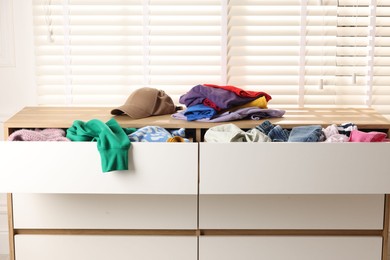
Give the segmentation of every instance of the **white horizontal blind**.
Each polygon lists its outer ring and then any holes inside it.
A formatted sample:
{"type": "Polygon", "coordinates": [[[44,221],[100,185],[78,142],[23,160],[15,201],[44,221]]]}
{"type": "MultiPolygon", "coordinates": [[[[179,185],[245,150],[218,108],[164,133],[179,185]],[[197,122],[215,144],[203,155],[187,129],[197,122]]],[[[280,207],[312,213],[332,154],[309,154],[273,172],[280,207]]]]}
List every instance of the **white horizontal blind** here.
{"type": "Polygon", "coordinates": [[[185,93],[192,87],[198,84],[207,83],[214,83],[219,84],[221,79],[221,11],[220,0],[148,0],[149,4],[147,8],[149,9],[148,39],[149,43],[149,59],[148,70],[149,74],[148,81],[145,85],[160,89],[164,89],[174,100],[178,102],[179,96],[185,93]]]}
{"type": "Polygon", "coordinates": [[[34,16],[37,65],[37,73],[39,104],[50,105],[121,105],[133,90],[140,87],[147,86],[163,89],[177,102],[179,96],[196,84],[207,82],[220,83],[220,8],[218,0],[200,0],[188,1],[154,0],[145,1],[137,0],[88,1],[84,0],[34,0],[34,16]]]}
{"type": "Polygon", "coordinates": [[[363,106],[368,105],[368,90],[367,79],[369,70],[368,67],[370,58],[369,53],[369,8],[369,1],[361,0],[340,0],[338,8],[337,35],[337,73],[336,77],[337,85],[338,103],[355,106],[363,106]]]}
{"type": "Polygon", "coordinates": [[[337,47],[337,89],[338,103],[341,104],[357,106],[372,106],[385,115],[390,115],[390,6],[390,2],[386,0],[339,0],[338,12],[337,47]]]}
{"type": "Polygon", "coordinates": [[[380,112],[390,117],[390,0],[375,0],[377,5],[375,9],[376,18],[375,25],[375,31],[374,45],[372,50],[374,54],[373,61],[372,106],[380,112]]]}
{"type": "Polygon", "coordinates": [[[335,91],[336,55],[336,42],[337,20],[337,0],[308,0],[307,3],[306,25],[305,64],[304,105],[307,106],[331,106],[335,105],[337,98],[335,91]]]}
{"type": "Polygon", "coordinates": [[[300,4],[300,0],[277,0],[273,1],[261,0],[230,0],[229,7],[228,40],[228,84],[242,87],[248,89],[268,92],[273,98],[270,104],[277,105],[297,105],[299,97],[300,47],[300,15],[301,9],[300,4]]]}
{"type": "Polygon", "coordinates": [[[177,102],[179,97],[196,84],[207,83],[234,85],[249,90],[265,91],[272,96],[271,107],[306,106],[371,106],[390,116],[390,77],[387,71],[390,64],[390,6],[387,0],[211,0],[33,0],[39,104],[47,105],[120,105],[134,89],[145,86],[163,89],[177,102]]]}
{"type": "Polygon", "coordinates": [[[48,104],[52,105],[65,104],[111,104],[123,102],[122,94],[130,91],[131,86],[142,85],[142,8],[140,1],[132,0],[94,1],[98,3],[91,5],[91,1],[70,1],[55,0],[41,1],[35,0],[34,13],[37,73],[39,104],[48,104]]]}

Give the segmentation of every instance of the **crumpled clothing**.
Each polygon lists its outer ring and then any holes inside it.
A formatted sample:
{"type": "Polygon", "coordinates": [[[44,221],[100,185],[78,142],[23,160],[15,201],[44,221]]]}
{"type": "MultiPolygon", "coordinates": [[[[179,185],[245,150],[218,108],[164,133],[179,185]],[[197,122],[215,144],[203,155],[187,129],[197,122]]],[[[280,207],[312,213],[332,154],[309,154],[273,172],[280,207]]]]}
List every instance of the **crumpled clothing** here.
{"type": "Polygon", "coordinates": [[[350,134],[349,142],[380,142],[389,141],[387,140],[386,139],[387,135],[386,133],[373,131],[369,132],[364,132],[357,130],[352,130],[350,134]]]}
{"type": "Polygon", "coordinates": [[[217,142],[221,143],[232,142],[271,142],[271,139],[266,135],[261,132],[257,129],[253,128],[245,132],[234,124],[225,124],[209,128],[206,132],[203,139],[207,142],[217,142]]]}
{"type": "Polygon", "coordinates": [[[320,125],[309,125],[307,126],[303,126],[293,127],[290,133],[288,140],[288,142],[319,142],[320,138],[322,134],[322,129],[320,125]]]}
{"type": "Polygon", "coordinates": [[[67,129],[67,137],[73,141],[96,141],[101,160],[102,172],[108,172],[118,170],[128,170],[128,151],[131,145],[125,131],[114,118],[112,118],[105,123],[98,119],[93,119],[86,122],[79,120],[75,120],[70,128],[67,129]]]}
{"type": "Polygon", "coordinates": [[[349,122],[347,123],[343,123],[338,126],[338,130],[339,134],[343,134],[349,137],[351,133],[351,131],[356,130],[358,130],[358,127],[353,123],[349,122]]]}
{"type": "Polygon", "coordinates": [[[70,141],[69,139],[65,137],[65,131],[62,129],[46,128],[48,129],[38,129],[32,130],[24,129],[18,130],[14,132],[8,137],[8,141],[70,141]]]}
{"type": "Polygon", "coordinates": [[[323,133],[325,136],[325,142],[329,143],[340,142],[347,142],[349,141],[349,137],[347,135],[341,134],[340,134],[338,130],[338,126],[335,124],[334,124],[327,126],[328,127],[322,129],[323,133]]]}
{"type": "MultiPolygon", "coordinates": [[[[164,128],[159,126],[145,126],[132,133],[128,135],[129,140],[132,142],[167,142],[173,137],[175,136],[184,137],[179,135],[184,133],[184,129],[180,129],[175,132],[178,135],[174,135],[164,128]]],[[[189,140],[184,138],[183,137],[183,141],[188,142],[189,142],[189,140]]],[[[175,139],[176,141],[179,139],[175,139]]]]}
{"type": "Polygon", "coordinates": [[[264,122],[257,126],[256,125],[256,129],[260,130],[261,132],[265,134],[271,138],[272,142],[287,142],[289,137],[289,132],[287,129],[283,129],[281,126],[277,125],[276,126],[271,123],[270,121],[266,120],[264,122]]]}
{"type": "Polygon", "coordinates": [[[324,141],[324,142],[329,143],[334,143],[349,142],[349,137],[345,135],[341,134],[335,134],[331,136],[324,141]]]}

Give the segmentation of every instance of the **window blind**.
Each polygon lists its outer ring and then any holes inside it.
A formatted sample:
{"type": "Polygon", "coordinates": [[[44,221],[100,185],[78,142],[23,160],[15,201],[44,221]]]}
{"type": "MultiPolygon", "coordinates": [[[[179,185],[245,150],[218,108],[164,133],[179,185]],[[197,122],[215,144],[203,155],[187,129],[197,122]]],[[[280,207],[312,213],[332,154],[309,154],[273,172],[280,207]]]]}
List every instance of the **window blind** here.
{"type": "Polygon", "coordinates": [[[371,53],[373,54],[371,58],[373,70],[371,101],[373,107],[383,114],[390,116],[390,2],[385,0],[375,0],[376,4],[376,8],[371,10],[371,26],[373,26],[374,31],[372,40],[373,44],[370,48],[371,53]],[[375,22],[372,22],[375,18],[375,22]]]}
{"type": "Polygon", "coordinates": [[[220,82],[221,61],[221,28],[221,9],[218,1],[206,0],[183,1],[139,0],[114,0],[110,1],[60,0],[42,1],[34,0],[34,19],[37,66],[38,103],[46,105],[117,105],[122,103],[134,89],[146,86],[163,89],[177,102],[180,95],[196,84],[207,82],[220,82]]]}
{"type": "Polygon", "coordinates": [[[255,1],[251,0],[229,0],[228,27],[228,84],[242,87],[248,89],[259,91],[264,91],[270,94],[273,98],[271,102],[275,105],[298,105],[299,91],[300,29],[300,15],[301,9],[299,0],[278,0],[274,1],[260,0],[255,1]]]}
{"type": "Polygon", "coordinates": [[[216,0],[48,0],[43,1],[33,0],[39,105],[121,105],[131,92],[139,87],[148,86],[165,90],[175,101],[193,86],[202,83],[227,84],[251,90],[265,91],[273,97],[270,107],[305,106],[371,106],[390,116],[390,76],[387,70],[390,63],[390,5],[384,0],[216,0]]]}
{"type": "Polygon", "coordinates": [[[373,1],[365,0],[339,0],[338,10],[337,33],[337,72],[336,76],[338,104],[357,106],[372,106],[385,115],[390,115],[390,101],[389,97],[390,75],[389,71],[390,59],[390,2],[383,0],[377,0],[373,1]]]}
{"type": "Polygon", "coordinates": [[[306,28],[305,38],[306,43],[305,52],[305,68],[304,97],[303,106],[331,106],[335,105],[335,99],[337,99],[337,95],[335,92],[336,85],[335,80],[336,67],[337,21],[337,0],[310,0],[307,1],[306,28]]]}

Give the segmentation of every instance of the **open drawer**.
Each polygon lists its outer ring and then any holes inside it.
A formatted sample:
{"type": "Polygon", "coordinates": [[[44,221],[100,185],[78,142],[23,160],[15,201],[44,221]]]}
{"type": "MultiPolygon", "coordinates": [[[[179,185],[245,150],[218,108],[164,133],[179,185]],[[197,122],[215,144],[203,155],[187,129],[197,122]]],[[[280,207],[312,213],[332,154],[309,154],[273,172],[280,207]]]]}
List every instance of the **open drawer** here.
{"type": "Polygon", "coordinates": [[[200,195],[235,194],[383,194],[390,193],[390,143],[200,143],[200,195]]]}
{"type": "Polygon", "coordinates": [[[198,178],[198,143],[133,143],[129,151],[129,170],[103,173],[101,167],[100,157],[95,143],[89,142],[0,142],[1,173],[0,178],[0,192],[23,193],[49,193],[102,194],[183,194],[196,195],[198,178]]]}

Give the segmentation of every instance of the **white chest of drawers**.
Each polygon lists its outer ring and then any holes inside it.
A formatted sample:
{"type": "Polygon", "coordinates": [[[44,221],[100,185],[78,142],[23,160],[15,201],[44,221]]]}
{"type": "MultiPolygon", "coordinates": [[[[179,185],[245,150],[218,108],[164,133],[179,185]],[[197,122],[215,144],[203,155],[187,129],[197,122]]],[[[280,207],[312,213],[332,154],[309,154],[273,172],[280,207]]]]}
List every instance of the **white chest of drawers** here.
{"type": "MultiPolygon", "coordinates": [[[[0,176],[0,192],[9,192],[11,257],[16,260],[55,259],[200,259],[254,259],[387,260],[387,241],[390,183],[389,159],[390,144],[259,143],[255,144],[236,143],[224,144],[198,143],[207,128],[214,125],[173,120],[168,115],[140,120],[130,120],[125,117],[116,118],[123,127],[140,127],[146,125],[157,125],[167,128],[185,127],[196,138],[194,143],[133,143],[129,153],[129,171],[102,173],[96,143],[0,142],[1,171],[0,176]]],[[[109,119],[109,108],[26,108],[5,123],[6,136],[16,129],[27,128],[69,127],[74,120],[109,119]]],[[[389,130],[390,123],[371,110],[323,109],[287,111],[284,118],[270,120],[289,129],[295,125],[340,123],[358,119],[355,123],[362,129],[389,130]]],[[[249,128],[261,123],[255,121],[234,122],[242,128],[249,128]]]]}

